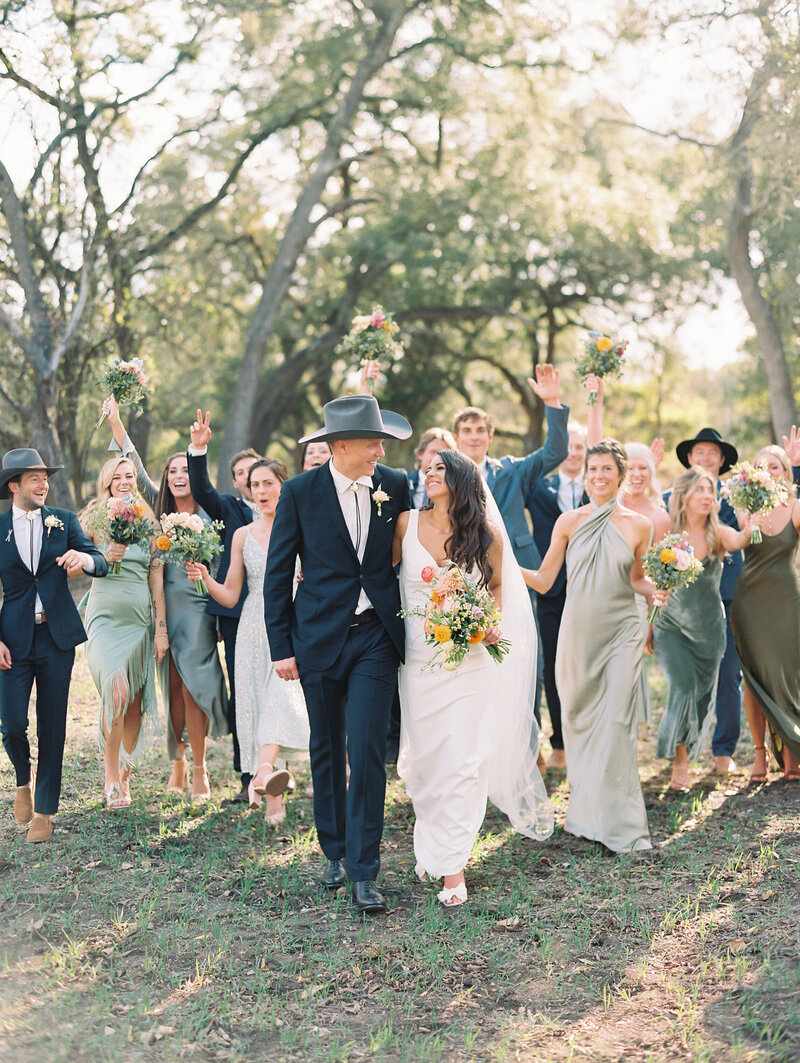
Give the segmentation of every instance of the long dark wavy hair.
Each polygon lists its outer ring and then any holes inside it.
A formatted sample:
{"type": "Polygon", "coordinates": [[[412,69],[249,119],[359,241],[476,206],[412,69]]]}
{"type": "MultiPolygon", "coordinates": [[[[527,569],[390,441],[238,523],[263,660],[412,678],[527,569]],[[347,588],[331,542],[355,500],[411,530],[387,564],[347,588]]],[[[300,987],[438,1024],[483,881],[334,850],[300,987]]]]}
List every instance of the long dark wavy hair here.
{"type": "Polygon", "coordinates": [[[475,463],[469,458],[454,450],[447,449],[439,452],[437,456],[445,464],[445,482],[450,492],[448,511],[452,532],[445,544],[446,557],[467,572],[475,565],[479,570],[481,583],[487,586],[492,577],[493,568],[489,560],[489,551],[493,541],[493,537],[486,515],[486,498],[483,480],[475,463]]]}

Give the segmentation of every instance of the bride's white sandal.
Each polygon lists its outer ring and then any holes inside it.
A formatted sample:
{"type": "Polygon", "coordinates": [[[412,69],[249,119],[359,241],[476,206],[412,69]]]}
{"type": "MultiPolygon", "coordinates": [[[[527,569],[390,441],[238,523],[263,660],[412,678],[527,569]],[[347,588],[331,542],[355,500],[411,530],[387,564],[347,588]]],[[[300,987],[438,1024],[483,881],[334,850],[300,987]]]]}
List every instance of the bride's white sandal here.
{"type": "Polygon", "coordinates": [[[456,886],[452,888],[444,887],[437,895],[440,902],[446,907],[454,907],[458,906],[466,901],[468,896],[467,888],[465,882],[461,882],[456,886]]]}

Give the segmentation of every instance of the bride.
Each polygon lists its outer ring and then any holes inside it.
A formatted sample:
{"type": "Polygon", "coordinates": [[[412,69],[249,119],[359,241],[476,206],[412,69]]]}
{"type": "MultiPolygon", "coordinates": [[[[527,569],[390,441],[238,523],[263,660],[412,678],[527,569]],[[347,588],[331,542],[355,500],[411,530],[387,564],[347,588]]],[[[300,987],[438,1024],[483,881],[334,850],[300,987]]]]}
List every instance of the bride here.
{"type": "Polygon", "coordinates": [[[453,562],[490,591],[502,613],[502,634],[498,624],[487,628],[483,642],[489,644],[508,638],[512,647],[501,663],[495,663],[483,645],[473,645],[456,672],[424,667],[434,651],[426,643],[422,617],[406,617],[406,653],[399,680],[402,726],[398,767],[415,809],[414,845],[418,876],[444,877],[444,888],[437,896],[447,907],[463,903],[467,897],[464,870],[485,814],[487,798],[507,814],[516,831],[541,840],[553,833],[553,812],[531,750],[539,748],[533,711],[536,637],[529,600],[496,504],[486,490],[475,462],[456,451],[444,450],[435,456],[425,474],[429,506],[400,514],[394,540],[394,562],[401,562],[401,591],[404,610],[414,609],[430,598],[430,586],[422,576],[424,569],[442,570],[453,562]]]}

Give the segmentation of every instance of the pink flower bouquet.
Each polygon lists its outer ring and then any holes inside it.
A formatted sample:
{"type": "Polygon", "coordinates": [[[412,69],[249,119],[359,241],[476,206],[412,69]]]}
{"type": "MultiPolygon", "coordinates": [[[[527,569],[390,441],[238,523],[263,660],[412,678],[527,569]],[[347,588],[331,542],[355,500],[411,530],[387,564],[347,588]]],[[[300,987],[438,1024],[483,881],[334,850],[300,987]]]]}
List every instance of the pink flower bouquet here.
{"type": "MultiPolygon", "coordinates": [[[[734,467],[731,477],[723,484],[722,491],[728,498],[734,509],[744,510],[752,514],[759,512],[769,512],[787,501],[788,496],[786,486],[782,481],[774,479],[763,464],[755,468],[750,463],[742,462],[734,467]]],[[[751,542],[755,544],[762,542],[762,533],[760,527],[752,526],[751,542]]]]}
{"type": "MultiPolygon", "coordinates": [[[[125,498],[111,497],[104,503],[99,503],[92,509],[86,522],[89,530],[98,541],[130,545],[147,541],[158,532],[154,522],[143,515],[143,504],[140,496],[135,492],[125,498]]],[[[121,570],[121,561],[112,561],[110,567],[111,574],[118,575],[121,570]]]]}
{"type": "MultiPolygon", "coordinates": [[[[164,514],[161,519],[162,534],[157,538],[156,543],[160,556],[168,563],[184,567],[187,562],[201,562],[209,566],[222,549],[220,534],[225,527],[221,521],[208,522],[198,514],[180,513],[164,514]]],[[[197,592],[202,595],[208,593],[205,582],[201,579],[194,582],[197,592]]]]}
{"type": "MultiPolygon", "coordinates": [[[[107,395],[113,396],[119,405],[128,405],[140,410],[142,402],[147,393],[147,377],[143,370],[143,360],[137,357],[127,362],[117,358],[105,364],[103,372],[98,376],[98,383],[102,385],[107,395]]],[[[96,426],[98,428],[102,427],[107,415],[103,413],[96,426]]]]}

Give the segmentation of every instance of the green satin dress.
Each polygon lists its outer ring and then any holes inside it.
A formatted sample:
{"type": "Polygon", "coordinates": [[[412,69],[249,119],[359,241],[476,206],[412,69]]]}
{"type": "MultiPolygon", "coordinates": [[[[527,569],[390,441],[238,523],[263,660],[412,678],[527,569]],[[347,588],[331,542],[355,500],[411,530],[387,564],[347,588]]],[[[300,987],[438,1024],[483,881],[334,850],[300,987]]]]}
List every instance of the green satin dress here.
{"type": "Polygon", "coordinates": [[[121,715],[137,692],[141,690],[142,726],[135,749],[129,754],[121,747],[120,756],[124,764],[131,763],[145,746],[147,737],[158,730],[158,714],[154,662],[154,620],[148,581],[150,558],[149,543],[129,545],[121,564],[121,571],[115,575],[110,571],[104,579],[93,580],[85,602],[86,654],[87,662],[101,700],[99,723],[99,742],[101,751],[105,744],[104,730],[110,730],[115,715],[121,715]]]}
{"type": "Polygon", "coordinates": [[[669,686],[667,705],[658,730],[656,756],[673,759],[677,744],[687,745],[690,759],[695,760],[716,718],[714,711],[717,677],[726,642],[726,627],[724,610],[720,596],[721,563],[718,557],[708,557],[702,560],[703,571],[696,581],[671,593],[654,626],[654,643],[656,655],[668,678],[669,686]]]}
{"type": "Polygon", "coordinates": [[[762,542],[746,546],[744,566],[735,586],[731,618],[737,648],[745,681],[766,716],[776,756],[782,761],[782,745],[786,744],[795,757],[800,758],[800,580],[795,564],[798,534],[790,518],[785,528],[775,535],[763,534],[762,542]]]}
{"type": "Polygon", "coordinates": [[[560,629],[556,660],[556,679],[562,706],[562,720],[570,795],[565,827],[571,834],[598,841],[617,853],[651,848],[646,812],[638,771],[637,755],[639,686],[643,652],[644,634],[630,579],[634,556],[630,545],[611,519],[618,505],[615,498],[595,510],[570,538],[566,555],[567,573],[567,596],[560,629]]]}

